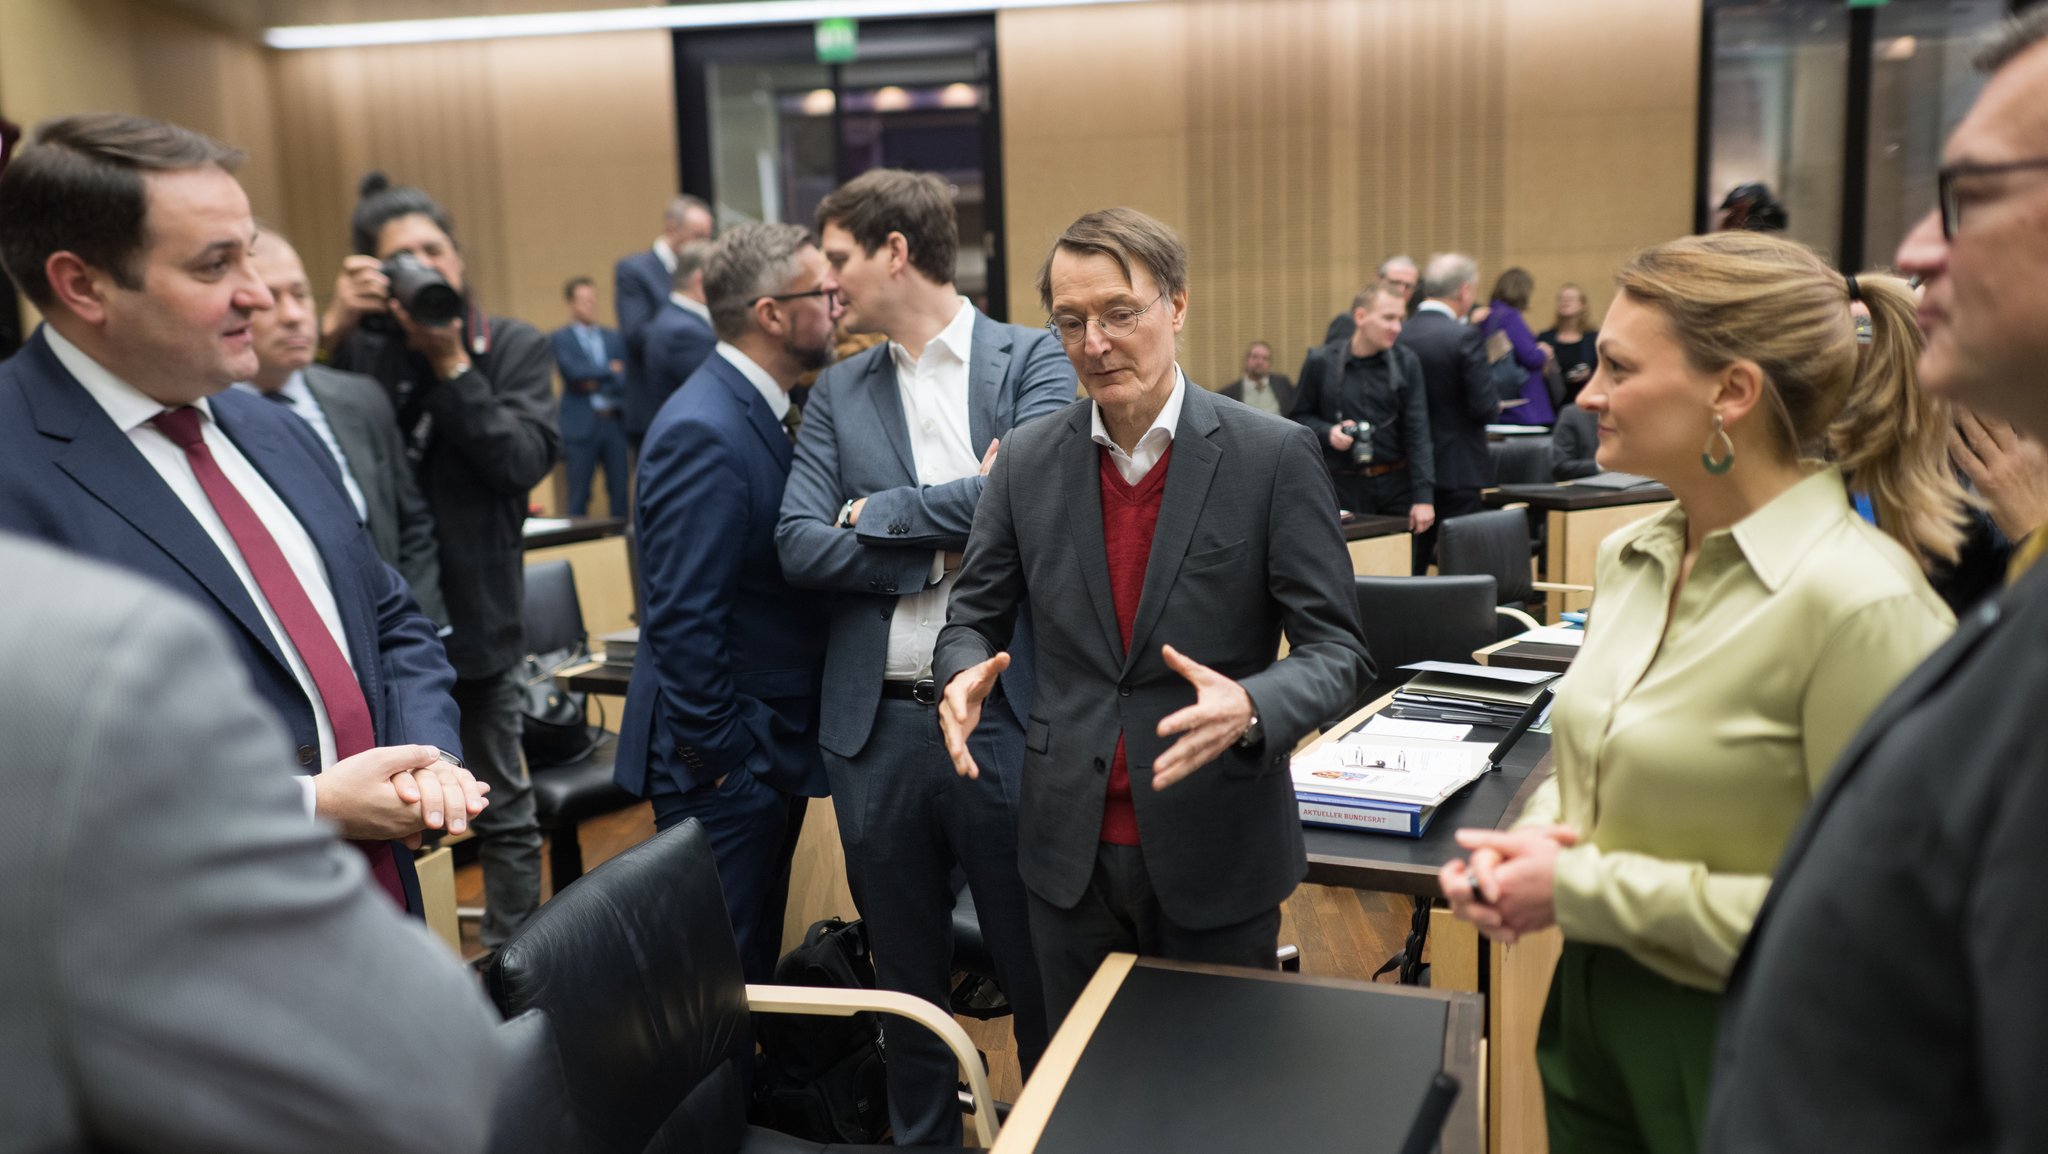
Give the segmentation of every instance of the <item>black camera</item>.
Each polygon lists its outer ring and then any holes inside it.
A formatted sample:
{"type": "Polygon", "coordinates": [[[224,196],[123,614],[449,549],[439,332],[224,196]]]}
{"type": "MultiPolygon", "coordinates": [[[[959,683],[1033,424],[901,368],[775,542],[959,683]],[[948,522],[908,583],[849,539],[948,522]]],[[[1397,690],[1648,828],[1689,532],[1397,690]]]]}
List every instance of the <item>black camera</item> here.
{"type": "Polygon", "coordinates": [[[1363,421],[1345,420],[1338,425],[1339,430],[1353,439],[1348,451],[1348,459],[1353,466],[1362,467],[1371,464],[1373,459],[1373,449],[1371,441],[1373,426],[1368,422],[1363,421]]]}
{"type": "Polygon", "coordinates": [[[398,301],[416,322],[440,328],[455,321],[464,313],[464,299],[440,273],[411,252],[399,252],[383,264],[382,271],[389,282],[391,299],[398,301]]]}

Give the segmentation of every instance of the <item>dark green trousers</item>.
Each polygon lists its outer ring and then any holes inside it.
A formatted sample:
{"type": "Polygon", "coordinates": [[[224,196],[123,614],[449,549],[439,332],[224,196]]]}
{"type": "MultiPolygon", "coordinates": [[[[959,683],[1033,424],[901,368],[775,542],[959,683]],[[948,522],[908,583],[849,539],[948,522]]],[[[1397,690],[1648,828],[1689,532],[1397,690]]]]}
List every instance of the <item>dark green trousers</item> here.
{"type": "Polygon", "coordinates": [[[1567,942],[1557,966],[1539,1030],[1537,1059],[1544,1086],[1550,1154],[1691,1154],[1699,1148],[1721,996],[1662,978],[1618,949],[1567,942]]]}

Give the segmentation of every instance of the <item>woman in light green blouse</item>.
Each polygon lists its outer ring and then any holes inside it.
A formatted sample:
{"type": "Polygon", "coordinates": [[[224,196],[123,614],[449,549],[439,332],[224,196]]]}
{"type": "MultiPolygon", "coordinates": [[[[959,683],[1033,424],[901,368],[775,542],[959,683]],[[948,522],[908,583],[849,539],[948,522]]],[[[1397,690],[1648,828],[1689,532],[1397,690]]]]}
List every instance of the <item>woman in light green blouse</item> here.
{"type": "MultiPolygon", "coordinates": [[[[1796,446],[1819,443],[1854,398],[1895,397],[1911,384],[1913,341],[1877,340],[1858,351],[1847,282],[1805,247],[1773,235],[1741,232],[1691,238],[1644,250],[1617,274],[1619,291],[1599,336],[1599,368],[1576,402],[1599,417],[1599,466],[1654,477],[1673,490],[1678,507],[1611,535],[1601,547],[1587,641],[1560,685],[1553,717],[1554,774],[1510,832],[1460,831],[1471,860],[1444,866],[1441,885],[1456,914],[1504,942],[1557,924],[1566,939],[1537,1042],[1553,1154],[1600,1150],[1693,1151],[1701,1128],[1719,992],[1758,910],[1785,842],[1843,746],[1896,683],[1946,636],[1954,622],[1907,551],[1854,512],[1836,468],[1799,457],[1796,446]]],[[[1911,419],[1872,422],[1864,411],[1859,485],[1884,488],[1911,457],[1911,419]]],[[[1878,331],[1911,332],[1914,302],[1897,285],[1864,293],[1878,331]]]]}

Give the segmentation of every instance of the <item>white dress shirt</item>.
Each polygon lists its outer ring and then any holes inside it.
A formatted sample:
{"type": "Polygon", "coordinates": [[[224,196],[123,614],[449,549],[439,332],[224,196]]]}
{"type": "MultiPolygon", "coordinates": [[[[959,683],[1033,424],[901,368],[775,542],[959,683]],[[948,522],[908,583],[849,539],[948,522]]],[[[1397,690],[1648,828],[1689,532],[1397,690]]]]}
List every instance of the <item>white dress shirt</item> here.
{"type": "Polygon", "coordinates": [[[791,406],[787,392],[778,384],[770,374],[734,345],[721,341],[716,344],[714,352],[728,361],[760,392],[778,421],[783,420],[791,406]]]}
{"type": "Polygon", "coordinates": [[[653,243],[652,250],[672,278],[678,262],[677,253],[669,245],[664,237],[657,237],[653,243]]]}
{"type": "Polygon", "coordinates": [[[707,323],[711,323],[711,315],[707,305],[691,297],[679,292],[671,292],[669,300],[677,306],[697,315],[707,323]]]}
{"type": "Polygon", "coordinates": [[[303,372],[295,371],[275,394],[267,394],[251,382],[238,382],[234,387],[258,396],[281,398],[281,402],[309,425],[328,450],[340,470],[344,486],[359,519],[367,523],[367,505],[365,497],[351,470],[349,463],[320,405],[305,382],[303,372]]]}
{"type": "MultiPolygon", "coordinates": [[[[894,366],[919,488],[928,487],[979,475],[980,460],[971,442],[969,383],[975,308],[962,296],[954,318],[927,343],[921,355],[913,358],[903,345],[890,341],[887,350],[894,366]]],[[[891,619],[884,670],[885,680],[914,681],[931,677],[931,661],[937,635],[945,623],[948,600],[959,571],[945,572],[943,551],[935,551],[925,589],[900,597],[891,619]]]]}
{"type": "Polygon", "coordinates": [[[1438,300],[1432,299],[1427,299],[1417,306],[1416,310],[1418,314],[1425,311],[1437,312],[1460,322],[1465,323],[1449,306],[1438,300]]]}
{"type": "Polygon", "coordinates": [[[1275,415],[1285,416],[1280,409],[1276,395],[1268,383],[1245,376],[1241,378],[1241,400],[1247,405],[1275,415]]]}
{"type": "Polygon", "coordinates": [[[1091,402],[1091,436],[1096,443],[1109,449],[1112,462],[1127,483],[1135,485],[1142,481],[1170,447],[1182,410],[1187,386],[1184,376],[1176,363],[1174,385],[1164,406],[1138,441],[1135,452],[1127,454],[1108,434],[1099,407],[1091,402]]]}
{"type": "MultiPolygon", "coordinates": [[[[197,479],[184,451],[150,422],[167,407],[115,376],[46,324],[44,332],[54,355],[109,416],[214,542],[247,591],[312,707],[318,736],[320,764],[323,770],[338,760],[334,734],[318,689],[243,557],[235,541],[197,479]]],[[[192,405],[200,414],[203,440],[225,477],[233,484],[271,535],[352,670],[352,659],[323,561],[311,539],[283,501],[215,423],[206,398],[192,405]]],[[[309,813],[314,799],[311,778],[303,779],[309,813]]]]}

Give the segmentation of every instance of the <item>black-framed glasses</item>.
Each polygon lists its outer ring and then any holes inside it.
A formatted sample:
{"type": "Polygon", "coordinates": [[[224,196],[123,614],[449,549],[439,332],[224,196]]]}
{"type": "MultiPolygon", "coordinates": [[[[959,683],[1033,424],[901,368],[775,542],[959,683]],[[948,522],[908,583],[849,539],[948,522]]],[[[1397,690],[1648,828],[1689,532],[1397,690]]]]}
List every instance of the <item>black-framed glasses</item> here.
{"type": "Polygon", "coordinates": [[[1952,241],[1962,222],[1962,200],[1955,187],[1959,179],[2003,174],[2023,171],[2048,169],[2048,156],[2001,163],[1977,163],[1963,162],[1941,166],[1937,173],[1938,198],[1944,239],[1952,241]]]}
{"type": "Polygon", "coordinates": [[[1167,295],[1163,292],[1142,308],[1114,307],[1095,318],[1065,314],[1056,314],[1047,321],[1046,327],[1057,335],[1062,343],[1069,346],[1081,343],[1085,338],[1087,325],[1092,318],[1105,337],[1116,338],[1130,337],[1135,331],[1142,316],[1167,295]]]}
{"type": "Polygon", "coordinates": [[[779,294],[766,294],[755,299],[758,301],[763,299],[781,302],[815,297],[827,298],[828,307],[837,304],[838,290],[833,288],[820,287],[809,291],[779,294]]]}

